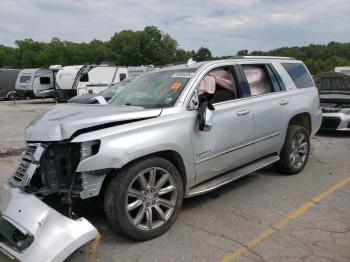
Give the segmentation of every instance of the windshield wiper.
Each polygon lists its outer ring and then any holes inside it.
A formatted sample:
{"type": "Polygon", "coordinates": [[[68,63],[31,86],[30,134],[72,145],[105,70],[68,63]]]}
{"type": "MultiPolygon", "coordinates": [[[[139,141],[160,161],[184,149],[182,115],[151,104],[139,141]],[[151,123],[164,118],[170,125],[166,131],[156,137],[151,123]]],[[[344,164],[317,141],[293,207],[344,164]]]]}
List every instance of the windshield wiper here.
{"type": "Polygon", "coordinates": [[[133,106],[145,108],[143,105],[139,105],[128,103],[124,104],[127,106],[133,106]]]}

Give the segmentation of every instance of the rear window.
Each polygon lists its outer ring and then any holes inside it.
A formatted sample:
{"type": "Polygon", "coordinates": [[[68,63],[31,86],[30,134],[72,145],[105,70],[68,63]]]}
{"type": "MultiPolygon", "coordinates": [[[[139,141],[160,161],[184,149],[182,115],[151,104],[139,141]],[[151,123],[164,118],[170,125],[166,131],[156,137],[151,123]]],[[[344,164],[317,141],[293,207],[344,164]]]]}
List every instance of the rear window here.
{"type": "Polygon", "coordinates": [[[310,75],[303,64],[297,63],[282,63],[282,65],[288,73],[294,82],[297,88],[302,88],[313,87],[314,85],[312,79],[310,75]]]}
{"type": "Polygon", "coordinates": [[[29,83],[31,79],[31,76],[21,76],[20,79],[20,83],[29,83]]]}

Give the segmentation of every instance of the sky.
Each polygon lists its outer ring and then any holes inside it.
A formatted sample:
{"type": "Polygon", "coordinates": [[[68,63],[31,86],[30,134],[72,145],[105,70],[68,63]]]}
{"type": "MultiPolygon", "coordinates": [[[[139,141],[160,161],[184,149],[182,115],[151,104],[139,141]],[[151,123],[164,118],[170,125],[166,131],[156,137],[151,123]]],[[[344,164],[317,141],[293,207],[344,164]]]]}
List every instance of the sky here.
{"type": "Polygon", "coordinates": [[[137,0],[61,0],[57,1],[43,0],[0,0],[0,44],[15,46],[15,40],[30,38],[34,40],[49,42],[54,36],[64,40],[78,42],[86,42],[96,39],[108,41],[114,33],[123,30],[143,30],[144,26],[152,25],[156,26],[161,30],[168,33],[177,40],[180,47],[187,50],[196,50],[203,46],[209,48],[215,56],[234,55],[239,50],[246,49],[251,50],[269,50],[284,46],[300,46],[312,44],[325,44],[331,41],[344,42],[350,42],[350,0],[296,0],[290,1],[268,0],[137,0]]]}

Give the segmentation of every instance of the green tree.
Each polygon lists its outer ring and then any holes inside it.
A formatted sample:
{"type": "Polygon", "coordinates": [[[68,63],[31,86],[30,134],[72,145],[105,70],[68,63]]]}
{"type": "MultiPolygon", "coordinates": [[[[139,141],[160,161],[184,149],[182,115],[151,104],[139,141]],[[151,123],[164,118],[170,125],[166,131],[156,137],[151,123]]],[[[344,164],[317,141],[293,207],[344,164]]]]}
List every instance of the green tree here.
{"type": "Polygon", "coordinates": [[[211,52],[208,48],[202,47],[200,48],[199,48],[197,52],[194,55],[194,59],[197,61],[205,61],[212,60],[213,58],[211,52]]]}

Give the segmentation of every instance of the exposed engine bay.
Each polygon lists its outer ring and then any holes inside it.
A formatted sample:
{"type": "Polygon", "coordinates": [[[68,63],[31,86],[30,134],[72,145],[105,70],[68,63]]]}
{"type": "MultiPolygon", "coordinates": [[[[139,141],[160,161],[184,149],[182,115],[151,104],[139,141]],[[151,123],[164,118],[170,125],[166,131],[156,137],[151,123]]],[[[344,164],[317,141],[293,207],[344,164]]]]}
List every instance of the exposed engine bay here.
{"type": "MultiPolygon", "coordinates": [[[[87,172],[76,172],[79,162],[84,159],[96,154],[99,150],[100,144],[99,140],[81,143],[61,142],[35,143],[29,143],[26,150],[22,155],[22,159],[10,183],[14,186],[22,188],[28,193],[33,193],[42,198],[56,193],[67,205],[72,205],[72,198],[79,198],[83,199],[95,196],[98,194],[104,178],[110,171],[109,169],[87,172]]],[[[71,211],[65,214],[72,218],[71,211]]],[[[71,210],[70,206],[67,210],[71,210]]]]}

